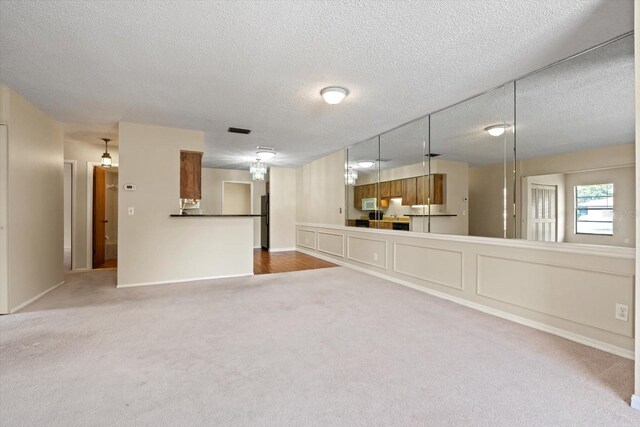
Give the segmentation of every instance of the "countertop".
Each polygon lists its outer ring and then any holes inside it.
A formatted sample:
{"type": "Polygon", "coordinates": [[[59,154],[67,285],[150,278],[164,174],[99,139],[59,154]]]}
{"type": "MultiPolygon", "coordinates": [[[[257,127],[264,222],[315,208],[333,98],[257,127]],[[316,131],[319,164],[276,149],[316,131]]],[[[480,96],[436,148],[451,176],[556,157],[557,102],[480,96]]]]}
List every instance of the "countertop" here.
{"type": "Polygon", "coordinates": [[[436,213],[432,214],[405,214],[405,216],[414,217],[422,217],[435,216],[454,217],[458,215],[456,214],[439,213],[436,213]]]}
{"type": "Polygon", "coordinates": [[[177,218],[184,218],[207,217],[261,217],[266,215],[256,214],[184,214],[186,215],[178,214],[170,214],[170,217],[177,218]]]}

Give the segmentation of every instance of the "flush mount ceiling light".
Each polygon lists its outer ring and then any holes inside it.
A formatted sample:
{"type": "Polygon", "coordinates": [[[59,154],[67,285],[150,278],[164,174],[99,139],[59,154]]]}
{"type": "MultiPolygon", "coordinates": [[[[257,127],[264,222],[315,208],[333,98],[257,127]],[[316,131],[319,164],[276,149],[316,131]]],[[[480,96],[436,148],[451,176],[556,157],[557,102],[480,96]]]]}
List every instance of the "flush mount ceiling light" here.
{"type": "Polygon", "coordinates": [[[108,152],[108,143],[111,139],[106,138],[102,138],[102,139],[105,143],[105,151],[102,156],[101,160],[101,164],[103,167],[107,167],[107,168],[112,166],[112,160],[110,155],[108,152]]]}
{"type": "Polygon", "coordinates": [[[368,160],[362,160],[357,162],[357,165],[362,168],[368,168],[372,167],[375,163],[374,161],[368,160]]]}
{"type": "Polygon", "coordinates": [[[322,89],[320,93],[326,103],[333,105],[340,103],[348,94],[347,89],[340,87],[328,87],[323,89],[322,89]]]}
{"type": "Polygon", "coordinates": [[[503,135],[508,128],[510,128],[510,126],[506,124],[499,124],[495,125],[489,126],[483,129],[488,132],[491,135],[497,137],[503,135]]]}
{"type": "Polygon", "coordinates": [[[266,147],[258,146],[257,149],[258,149],[257,154],[257,158],[262,161],[266,161],[272,159],[277,154],[272,147],[266,147]]]}

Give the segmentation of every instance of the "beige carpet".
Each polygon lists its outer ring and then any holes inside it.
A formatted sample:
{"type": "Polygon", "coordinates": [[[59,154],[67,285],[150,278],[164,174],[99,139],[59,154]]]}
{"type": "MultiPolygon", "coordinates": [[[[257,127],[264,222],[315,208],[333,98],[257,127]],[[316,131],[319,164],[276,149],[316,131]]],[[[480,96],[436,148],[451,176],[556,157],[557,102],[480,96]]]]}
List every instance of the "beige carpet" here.
{"type": "Polygon", "coordinates": [[[531,426],[586,425],[603,426],[640,425],[640,413],[629,408],[626,402],[632,392],[632,365],[631,361],[453,304],[414,290],[343,268],[324,269],[197,283],[114,289],[115,271],[69,274],[67,283],[18,314],[0,317],[0,418],[5,426],[290,426],[526,425],[531,426]]]}

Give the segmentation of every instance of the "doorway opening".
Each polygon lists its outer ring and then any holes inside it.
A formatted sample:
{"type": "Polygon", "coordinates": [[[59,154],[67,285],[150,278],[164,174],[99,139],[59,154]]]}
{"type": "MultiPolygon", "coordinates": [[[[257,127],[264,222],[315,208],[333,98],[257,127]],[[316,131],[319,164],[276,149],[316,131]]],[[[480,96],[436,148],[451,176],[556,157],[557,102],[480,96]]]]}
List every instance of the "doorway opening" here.
{"type": "Polygon", "coordinates": [[[64,160],[64,182],[63,199],[64,223],[63,227],[64,231],[63,255],[63,263],[64,271],[70,271],[75,268],[74,255],[74,239],[75,235],[74,231],[75,217],[75,187],[76,161],[72,160],[64,160]]]}
{"type": "Polygon", "coordinates": [[[109,268],[117,268],[118,240],[118,167],[105,168],[100,166],[94,166],[93,173],[93,198],[92,221],[92,268],[96,269],[109,268]]]}

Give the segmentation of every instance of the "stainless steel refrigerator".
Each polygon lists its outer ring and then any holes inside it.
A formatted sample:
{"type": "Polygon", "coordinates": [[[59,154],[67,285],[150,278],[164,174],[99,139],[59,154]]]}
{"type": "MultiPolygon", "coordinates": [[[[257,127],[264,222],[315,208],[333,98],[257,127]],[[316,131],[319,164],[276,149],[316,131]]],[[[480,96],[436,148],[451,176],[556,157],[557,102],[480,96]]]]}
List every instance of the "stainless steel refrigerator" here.
{"type": "Polygon", "coordinates": [[[265,249],[269,249],[269,194],[261,196],[261,246],[265,249]]]}

